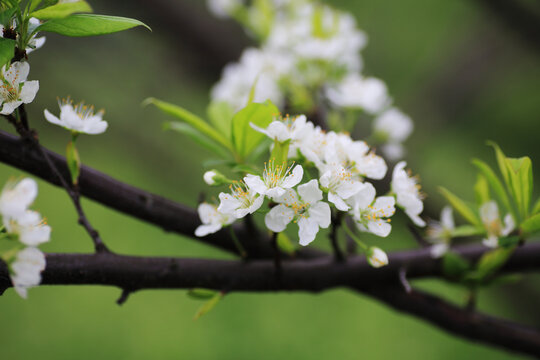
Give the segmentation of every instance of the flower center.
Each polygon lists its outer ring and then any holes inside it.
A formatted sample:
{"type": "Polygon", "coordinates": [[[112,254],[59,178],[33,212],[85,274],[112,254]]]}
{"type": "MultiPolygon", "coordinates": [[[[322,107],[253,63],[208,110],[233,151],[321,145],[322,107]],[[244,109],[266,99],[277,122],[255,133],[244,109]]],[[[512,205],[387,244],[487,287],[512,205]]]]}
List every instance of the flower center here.
{"type": "Polygon", "coordinates": [[[285,166],[285,164],[279,165],[276,166],[273,159],[268,162],[268,166],[266,162],[264,162],[265,168],[263,172],[263,180],[267,187],[272,188],[279,186],[283,183],[285,177],[291,174],[291,171],[294,165],[294,163],[288,167],[285,166]]]}
{"type": "Polygon", "coordinates": [[[247,189],[247,187],[244,182],[240,181],[241,182],[235,182],[229,186],[233,196],[238,200],[241,202],[241,207],[244,208],[248,208],[252,205],[253,199],[252,193],[247,189]]]}

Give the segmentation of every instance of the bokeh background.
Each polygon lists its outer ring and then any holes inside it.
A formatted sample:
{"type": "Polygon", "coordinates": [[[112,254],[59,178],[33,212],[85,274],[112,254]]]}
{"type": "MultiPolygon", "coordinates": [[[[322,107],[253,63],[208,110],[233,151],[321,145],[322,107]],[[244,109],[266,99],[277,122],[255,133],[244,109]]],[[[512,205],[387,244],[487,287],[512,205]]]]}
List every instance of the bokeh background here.
{"type": "MultiPolygon", "coordinates": [[[[271,359],[282,358],[307,359],[389,359],[398,356],[402,359],[510,359],[518,356],[456,338],[414,318],[396,312],[372,300],[344,290],[335,290],[316,295],[298,293],[262,294],[230,294],[211,313],[197,321],[191,320],[200,303],[187,297],[184,291],[142,291],[132,296],[121,308],[114,303],[120,294],[118,289],[92,286],[32,288],[28,301],[22,300],[10,289],[0,299],[0,346],[2,359],[179,359],[271,359]]],[[[429,214],[437,214],[443,203],[435,188],[440,184],[471,200],[475,173],[469,159],[480,156],[493,164],[491,151],[484,140],[495,139],[510,156],[531,155],[535,169],[540,169],[538,138],[540,133],[539,48],[522,34],[508,26],[479,0],[340,1],[327,2],[353,13],[371,41],[363,53],[367,74],[385,79],[397,105],[413,118],[417,129],[408,141],[408,163],[421,177],[429,214]]],[[[32,54],[30,79],[39,79],[41,87],[35,102],[28,107],[32,126],[40,132],[43,145],[63,153],[69,134],[45,122],[42,113],[44,107],[57,112],[56,98],[68,96],[105,108],[110,128],[103,136],[82,136],[78,143],[83,162],[128,183],[194,206],[199,192],[208,191],[201,178],[204,171],[200,162],[210,155],[183,136],[160,129],[166,117],[152,108],[140,108],[141,100],[151,96],[174,102],[204,116],[210,87],[218,80],[221,67],[237,58],[250,41],[235,23],[212,18],[201,0],[90,1],[97,13],[135,17],[154,28],[152,33],[139,28],[117,34],[93,38],[66,38],[50,35],[44,47],[32,54]]],[[[108,245],[118,253],[177,256],[228,257],[222,253],[115,212],[86,200],[87,213],[108,245]]],[[[76,217],[66,194],[42,181],[36,206],[53,228],[52,241],[42,248],[48,252],[92,252],[91,242],[76,222],[76,217]]],[[[527,274],[519,282],[481,291],[479,301],[480,310],[540,327],[540,278],[527,274]]],[[[413,284],[442,295],[459,304],[464,302],[465,292],[458,287],[432,280],[421,280],[413,284]]],[[[394,231],[388,239],[369,240],[387,249],[403,249],[417,246],[406,231],[394,231]]],[[[0,183],[23,173],[0,164],[0,183]]],[[[6,124],[0,123],[0,129],[12,131],[6,124]]]]}

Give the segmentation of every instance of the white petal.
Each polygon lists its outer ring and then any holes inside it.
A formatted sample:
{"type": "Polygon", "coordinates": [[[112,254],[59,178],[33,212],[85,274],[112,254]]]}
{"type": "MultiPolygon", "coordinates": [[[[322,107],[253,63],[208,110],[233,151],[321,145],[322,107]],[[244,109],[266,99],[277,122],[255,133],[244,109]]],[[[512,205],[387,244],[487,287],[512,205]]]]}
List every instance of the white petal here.
{"type": "Polygon", "coordinates": [[[431,246],[430,251],[431,256],[434,258],[439,258],[443,256],[448,250],[449,248],[448,244],[444,243],[439,243],[441,244],[436,244],[431,246]]]}
{"type": "Polygon", "coordinates": [[[198,237],[202,237],[212,233],[214,233],[220,230],[222,226],[218,223],[213,223],[215,224],[202,225],[198,226],[195,231],[195,235],[198,237]]]}
{"type": "Polygon", "coordinates": [[[483,245],[487,247],[494,248],[498,247],[498,237],[494,236],[489,236],[489,237],[482,240],[483,245]]]}
{"type": "Polygon", "coordinates": [[[352,180],[345,180],[340,183],[336,190],[336,193],[343,199],[347,199],[359,192],[364,186],[361,182],[352,180]]]}
{"type": "Polygon", "coordinates": [[[454,230],[455,226],[452,209],[450,206],[446,206],[442,209],[441,214],[441,223],[444,228],[450,230],[454,230]]]}
{"type": "Polygon", "coordinates": [[[51,113],[46,109],[44,111],[44,115],[47,121],[53,124],[59,125],[62,126],[64,125],[60,119],[51,113]]]}
{"type": "Polygon", "coordinates": [[[499,221],[499,212],[497,204],[495,201],[491,201],[484,203],[480,208],[480,215],[482,220],[484,224],[489,224],[495,221],[499,221]]]}
{"type": "Polygon", "coordinates": [[[343,211],[348,211],[350,207],[348,206],[342,198],[335,194],[331,192],[329,192],[328,195],[328,201],[332,202],[336,207],[338,210],[343,211]]]}
{"type": "Polygon", "coordinates": [[[50,226],[44,225],[34,226],[27,229],[20,234],[19,240],[24,244],[30,246],[37,246],[50,240],[50,236],[51,230],[50,226]]]}
{"type": "Polygon", "coordinates": [[[308,183],[298,186],[298,193],[303,201],[307,203],[315,203],[323,198],[322,192],[319,188],[317,179],[312,179],[308,183]]]}
{"type": "Polygon", "coordinates": [[[253,201],[252,205],[248,208],[250,214],[251,214],[258,210],[262,205],[264,201],[264,196],[260,196],[259,194],[253,201]]]}
{"type": "Polygon", "coordinates": [[[315,220],[308,218],[302,218],[298,221],[299,231],[299,241],[300,245],[305,246],[312,242],[315,238],[319,230],[319,226],[315,220]]]}
{"type": "Polygon", "coordinates": [[[285,188],[291,188],[295,186],[302,180],[303,174],[303,169],[301,165],[296,165],[293,169],[290,175],[286,176],[284,180],[283,179],[282,187],[285,188]]]}
{"type": "Polygon", "coordinates": [[[244,182],[248,185],[247,186],[254,191],[259,194],[264,195],[268,189],[264,182],[263,181],[259,176],[249,174],[243,178],[244,182]]]}
{"type": "Polygon", "coordinates": [[[200,219],[203,224],[209,224],[216,221],[214,220],[218,214],[217,215],[217,211],[216,207],[210,204],[206,203],[201,203],[198,207],[198,214],[200,219]]]}
{"type": "Polygon", "coordinates": [[[0,110],[0,114],[4,115],[8,115],[14,112],[15,109],[20,106],[23,102],[21,101],[12,101],[10,102],[6,102],[4,103],[1,111],[0,110]]]}
{"type": "Polygon", "coordinates": [[[383,197],[378,197],[373,205],[373,211],[376,212],[377,217],[388,217],[392,216],[395,212],[395,198],[391,196],[381,196],[383,197]]]}
{"type": "Polygon", "coordinates": [[[39,89],[39,81],[33,80],[35,81],[28,81],[24,82],[20,94],[20,99],[26,104],[31,103],[34,99],[39,89]]]}
{"type": "Polygon", "coordinates": [[[329,205],[326,203],[321,201],[314,204],[310,207],[308,211],[309,215],[309,218],[315,220],[321,228],[326,228],[330,225],[331,221],[331,211],[329,205]]]}
{"type": "Polygon", "coordinates": [[[503,229],[502,230],[501,235],[506,236],[508,235],[514,230],[515,226],[515,222],[511,214],[507,214],[504,219],[504,223],[505,225],[503,229]]]}
{"type": "Polygon", "coordinates": [[[420,227],[422,227],[426,226],[426,225],[425,221],[418,216],[419,215],[413,214],[411,213],[406,210],[405,212],[413,222],[416,225],[420,227]]]}
{"type": "Polygon", "coordinates": [[[241,206],[241,202],[235,198],[235,197],[230,194],[222,193],[219,194],[220,204],[217,210],[222,213],[225,214],[233,214],[235,210],[239,208],[241,206]]]}
{"type": "Polygon", "coordinates": [[[384,251],[379,248],[375,247],[371,247],[369,251],[367,259],[370,265],[376,268],[378,268],[384,266],[388,264],[388,259],[387,255],[384,251]]]}
{"type": "Polygon", "coordinates": [[[104,121],[100,121],[91,125],[91,126],[87,124],[83,129],[83,133],[94,135],[103,133],[107,130],[108,126],[108,122],[104,121]]]}
{"type": "Polygon", "coordinates": [[[386,237],[390,234],[391,230],[391,225],[387,222],[383,220],[379,219],[380,220],[373,221],[369,221],[367,225],[370,232],[378,236],[382,237],[386,237]]]}
{"type": "Polygon", "coordinates": [[[358,192],[347,201],[352,205],[354,209],[364,209],[368,207],[373,201],[375,197],[376,193],[374,186],[370,183],[363,183],[363,185],[359,192],[358,192]]]}
{"type": "Polygon", "coordinates": [[[294,210],[284,205],[280,204],[280,205],[274,207],[266,214],[265,219],[265,224],[267,228],[274,232],[280,232],[284,231],[288,223],[293,220],[294,214],[294,210]]]}
{"type": "Polygon", "coordinates": [[[282,196],[286,194],[286,190],[281,187],[273,187],[275,188],[271,188],[266,191],[266,195],[273,200],[276,201],[276,199],[280,199],[282,196]]]}

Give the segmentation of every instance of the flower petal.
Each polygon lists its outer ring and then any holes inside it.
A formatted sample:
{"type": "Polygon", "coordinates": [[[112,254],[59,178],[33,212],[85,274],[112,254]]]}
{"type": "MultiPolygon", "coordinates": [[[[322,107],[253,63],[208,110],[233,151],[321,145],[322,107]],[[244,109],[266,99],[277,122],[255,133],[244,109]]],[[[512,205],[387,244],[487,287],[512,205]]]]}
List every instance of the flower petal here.
{"type": "Polygon", "coordinates": [[[284,231],[287,225],[293,219],[294,215],[294,210],[282,204],[274,207],[269,211],[265,217],[265,224],[267,228],[274,232],[280,232],[284,231]]]}
{"type": "Polygon", "coordinates": [[[298,193],[303,201],[307,203],[315,203],[323,198],[322,192],[319,188],[317,179],[312,179],[308,183],[298,186],[298,193]]]}

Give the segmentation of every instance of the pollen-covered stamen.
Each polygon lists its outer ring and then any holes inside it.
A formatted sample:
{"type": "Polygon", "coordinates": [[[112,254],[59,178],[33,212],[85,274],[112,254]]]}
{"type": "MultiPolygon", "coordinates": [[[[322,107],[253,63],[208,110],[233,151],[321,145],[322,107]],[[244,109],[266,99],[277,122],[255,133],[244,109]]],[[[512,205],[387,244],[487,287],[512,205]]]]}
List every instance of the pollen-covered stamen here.
{"type": "Polygon", "coordinates": [[[242,181],[236,181],[228,187],[235,198],[241,202],[241,208],[249,208],[253,203],[254,198],[254,194],[250,192],[246,184],[242,181]]]}
{"type": "Polygon", "coordinates": [[[387,217],[391,217],[395,211],[392,206],[388,206],[387,209],[381,208],[377,209],[370,204],[365,211],[361,214],[361,218],[368,222],[376,222],[381,221],[389,223],[391,222],[391,219],[386,219],[387,217]]]}
{"type": "Polygon", "coordinates": [[[81,120],[85,120],[96,115],[101,116],[105,113],[103,109],[96,112],[93,105],[89,106],[82,102],[73,105],[73,101],[68,97],[65,99],[58,99],[58,103],[60,108],[65,105],[71,105],[76,114],[78,115],[81,120]]]}
{"type": "MultiPolygon", "coordinates": [[[[2,84],[0,87],[1,95],[5,100],[5,102],[9,102],[16,101],[19,99],[20,92],[18,86],[14,87],[11,83],[4,78],[3,80],[2,78],[2,84]]],[[[18,78],[18,70],[15,74],[14,79],[14,84],[18,84],[17,80],[18,78]]]]}
{"type": "Polygon", "coordinates": [[[295,214],[294,220],[292,220],[296,223],[302,218],[307,218],[306,213],[310,206],[310,204],[308,203],[299,202],[295,202],[289,205],[293,210],[295,214]]]}
{"type": "Polygon", "coordinates": [[[280,186],[284,181],[285,178],[292,173],[292,169],[294,165],[294,161],[288,168],[284,163],[280,165],[276,165],[274,159],[271,159],[268,163],[264,162],[263,180],[265,184],[268,188],[272,188],[280,186]]]}

